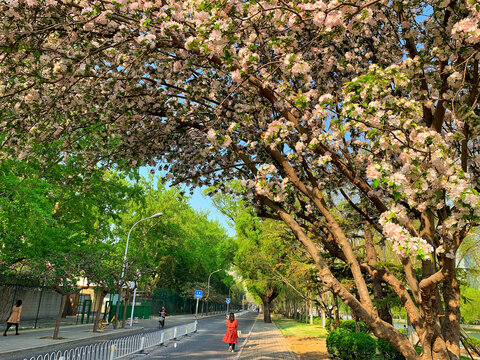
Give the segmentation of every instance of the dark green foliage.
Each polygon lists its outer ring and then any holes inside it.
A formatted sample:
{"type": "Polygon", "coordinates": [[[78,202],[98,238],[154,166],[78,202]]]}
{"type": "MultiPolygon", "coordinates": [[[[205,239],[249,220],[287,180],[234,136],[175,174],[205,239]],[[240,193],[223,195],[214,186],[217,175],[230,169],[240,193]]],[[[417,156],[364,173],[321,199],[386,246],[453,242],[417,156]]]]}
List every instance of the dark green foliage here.
{"type": "MultiPolygon", "coordinates": [[[[347,330],[351,332],[355,332],[356,331],[355,322],[354,320],[340,320],[339,323],[339,328],[347,330]]],[[[359,331],[363,333],[370,334],[370,330],[363,321],[359,321],[359,331]]],[[[327,318],[326,322],[325,328],[329,331],[332,320],[332,319],[327,318]]],[[[333,320],[333,323],[335,326],[335,320],[333,320]]]]}
{"type": "Polygon", "coordinates": [[[405,358],[393,345],[386,341],[382,339],[378,339],[377,343],[377,347],[379,351],[385,359],[392,360],[405,360],[405,358]]]}
{"type": "MultiPolygon", "coordinates": [[[[351,332],[355,332],[356,330],[356,325],[354,320],[340,320],[340,328],[348,330],[351,332]]],[[[370,333],[370,331],[366,324],[360,321],[359,322],[359,332],[365,333],[366,334],[370,333]]]]}
{"type": "Polygon", "coordinates": [[[326,343],[327,349],[329,354],[338,355],[340,352],[341,347],[342,349],[342,342],[344,338],[346,338],[349,333],[347,330],[341,329],[340,328],[334,330],[329,333],[326,339],[326,343]]]}
{"type": "Polygon", "coordinates": [[[370,335],[359,332],[353,332],[343,329],[337,329],[329,333],[326,340],[327,348],[328,352],[338,358],[344,360],[370,360],[375,356],[376,350],[376,342],[370,335]]]}

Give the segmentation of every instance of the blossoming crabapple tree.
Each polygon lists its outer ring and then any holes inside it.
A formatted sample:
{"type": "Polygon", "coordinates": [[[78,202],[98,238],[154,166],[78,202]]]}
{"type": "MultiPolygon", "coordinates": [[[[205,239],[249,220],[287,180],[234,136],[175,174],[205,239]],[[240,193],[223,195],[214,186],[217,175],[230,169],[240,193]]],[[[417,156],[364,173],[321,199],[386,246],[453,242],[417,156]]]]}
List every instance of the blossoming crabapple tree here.
{"type": "Polygon", "coordinates": [[[351,1],[229,0],[119,0],[44,0],[1,0],[0,49],[1,142],[3,155],[24,158],[35,156],[43,162],[62,161],[74,154],[92,166],[102,161],[131,166],[142,164],[161,167],[173,181],[198,186],[215,184],[225,191],[227,180],[241,179],[248,197],[264,212],[285,222],[314,259],[320,277],[378,337],[390,342],[409,359],[460,359],[459,295],[455,258],[457,249],[479,219],[478,173],[479,169],[478,108],[480,10],[474,1],[423,1],[355,0],[351,1]],[[345,198],[375,231],[392,244],[403,267],[405,282],[379,263],[373,236],[365,229],[365,253],[354,250],[335,208],[336,200],[325,195],[331,191],[345,198]],[[376,310],[368,283],[373,279],[392,289],[402,302],[420,339],[422,355],[376,310]],[[321,253],[326,250],[349,265],[358,293],[356,297],[334,277],[321,253]]]}

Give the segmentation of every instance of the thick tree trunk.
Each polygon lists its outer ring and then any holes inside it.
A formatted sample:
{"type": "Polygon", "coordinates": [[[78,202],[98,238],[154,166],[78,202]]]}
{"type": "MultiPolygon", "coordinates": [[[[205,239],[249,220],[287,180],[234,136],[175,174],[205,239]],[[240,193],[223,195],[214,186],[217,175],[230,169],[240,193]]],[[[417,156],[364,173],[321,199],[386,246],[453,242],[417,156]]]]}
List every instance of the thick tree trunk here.
{"type": "Polygon", "coordinates": [[[309,323],[312,324],[313,324],[313,302],[312,295],[310,292],[309,297],[309,323]]]}
{"type": "Polygon", "coordinates": [[[325,328],[326,322],[326,313],[324,309],[321,309],[321,324],[322,328],[325,328]]]}
{"type": "Polygon", "coordinates": [[[63,313],[69,294],[67,293],[62,293],[62,299],[61,306],[58,313],[56,321],[55,328],[53,334],[53,339],[58,339],[60,324],[61,324],[61,320],[63,313]]]}
{"type": "Polygon", "coordinates": [[[278,291],[272,283],[271,285],[267,287],[265,294],[258,294],[262,301],[263,306],[264,318],[264,322],[267,323],[271,323],[270,307],[272,302],[278,295],[278,291]]]}
{"type": "Polygon", "coordinates": [[[456,278],[455,263],[454,259],[447,259],[445,266],[450,267],[450,275],[445,280],[443,284],[443,294],[445,305],[445,312],[448,316],[443,317],[444,329],[444,335],[446,340],[446,344],[450,357],[450,359],[455,360],[460,358],[460,291],[458,282],[456,278]]]}
{"type": "Polygon", "coordinates": [[[122,328],[125,328],[126,320],[127,310],[127,306],[130,300],[130,292],[127,288],[126,290],[125,297],[124,303],[125,303],[123,311],[122,328]]]}
{"type": "MultiPolygon", "coordinates": [[[[373,241],[373,236],[370,229],[370,224],[367,222],[365,222],[364,227],[364,233],[366,252],[368,264],[372,266],[376,266],[378,262],[377,252],[376,252],[373,241]]],[[[383,289],[381,280],[375,277],[372,279],[372,283],[373,295],[375,300],[381,300],[385,298],[385,294],[383,289]]],[[[378,313],[381,319],[389,324],[393,324],[393,319],[387,304],[381,302],[377,306],[378,313]]]]}
{"type": "Polygon", "coordinates": [[[339,311],[339,307],[338,298],[336,294],[333,294],[334,301],[335,315],[335,323],[334,327],[337,328],[339,327],[340,318],[339,311]]]}
{"type": "Polygon", "coordinates": [[[97,332],[98,328],[98,323],[100,319],[101,311],[103,303],[103,301],[105,297],[108,292],[107,290],[102,290],[99,294],[99,299],[97,303],[97,306],[95,310],[95,317],[94,321],[93,332],[97,332]]]}
{"type": "Polygon", "coordinates": [[[262,298],[263,309],[264,317],[264,323],[271,323],[270,305],[270,303],[266,300],[265,296],[264,298],[262,298]]]}

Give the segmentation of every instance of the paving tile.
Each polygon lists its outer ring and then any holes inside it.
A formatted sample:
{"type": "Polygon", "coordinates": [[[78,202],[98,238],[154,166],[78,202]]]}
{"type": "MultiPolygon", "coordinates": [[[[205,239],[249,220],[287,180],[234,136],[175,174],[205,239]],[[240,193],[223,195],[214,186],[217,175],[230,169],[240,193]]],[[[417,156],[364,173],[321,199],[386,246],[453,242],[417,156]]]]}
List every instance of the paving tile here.
{"type": "Polygon", "coordinates": [[[263,315],[259,314],[243,348],[239,354],[238,359],[244,360],[277,359],[297,360],[297,357],[291,350],[286,340],[274,323],[263,323],[263,315]]]}

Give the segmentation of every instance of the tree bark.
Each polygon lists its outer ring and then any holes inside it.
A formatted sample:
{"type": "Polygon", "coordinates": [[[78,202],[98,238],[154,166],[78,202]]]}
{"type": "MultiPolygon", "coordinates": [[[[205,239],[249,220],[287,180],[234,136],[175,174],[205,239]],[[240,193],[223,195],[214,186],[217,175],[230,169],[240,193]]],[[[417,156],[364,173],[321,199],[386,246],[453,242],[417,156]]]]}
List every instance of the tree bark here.
{"type": "Polygon", "coordinates": [[[127,310],[127,306],[130,301],[130,290],[128,289],[126,289],[124,304],[123,315],[122,324],[122,328],[125,328],[126,320],[127,310]]]}
{"type": "Polygon", "coordinates": [[[309,323],[312,324],[313,324],[313,303],[312,294],[310,291],[309,298],[309,323]]]}
{"type": "Polygon", "coordinates": [[[59,330],[63,313],[69,294],[67,293],[61,293],[62,297],[61,307],[60,308],[57,317],[55,327],[53,334],[53,339],[58,339],[59,337],[59,330]]]}
{"type": "Polygon", "coordinates": [[[336,294],[333,294],[334,301],[335,313],[335,321],[334,328],[338,328],[339,326],[340,317],[339,312],[339,307],[338,298],[336,294]]]}
{"type": "Polygon", "coordinates": [[[263,294],[258,294],[262,301],[263,306],[264,318],[264,322],[267,323],[272,323],[271,319],[270,308],[272,302],[278,295],[278,291],[275,286],[276,285],[271,284],[273,285],[267,286],[267,291],[263,294]]]}
{"type": "Polygon", "coordinates": [[[271,323],[270,305],[270,304],[266,298],[262,298],[263,309],[264,317],[264,323],[271,323]]]}
{"type": "MultiPolygon", "coordinates": [[[[368,264],[372,266],[376,266],[378,262],[377,252],[376,252],[373,241],[373,236],[370,229],[370,224],[366,221],[364,225],[364,233],[366,252],[368,264]]],[[[385,298],[385,294],[380,280],[376,277],[373,277],[372,282],[373,295],[375,300],[381,300],[385,298]]],[[[387,304],[380,302],[377,306],[378,312],[381,319],[390,324],[393,324],[393,319],[387,304]]]]}
{"type": "Polygon", "coordinates": [[[97,304],[97,308],[95,310],[95,317],[94,321],[93,332],[97,332],[98,328],[98,323],[100,319],[101,311],[103,303],[103,301],[108,292],[108,290],[102,289],[99,295],[99,300],[97,304]]]}

